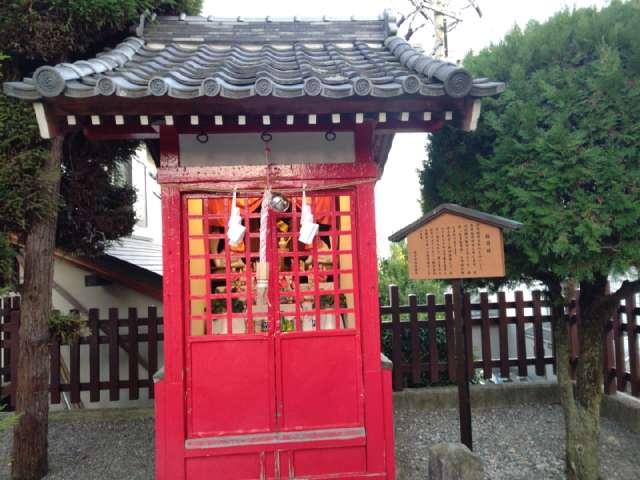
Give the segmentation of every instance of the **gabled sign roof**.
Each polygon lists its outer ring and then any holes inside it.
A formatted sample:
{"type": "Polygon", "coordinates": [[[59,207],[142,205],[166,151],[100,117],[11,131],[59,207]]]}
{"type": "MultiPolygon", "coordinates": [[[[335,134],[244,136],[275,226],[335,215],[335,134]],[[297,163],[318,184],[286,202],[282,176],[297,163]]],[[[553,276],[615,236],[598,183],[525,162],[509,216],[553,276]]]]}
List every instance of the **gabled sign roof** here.
{"type": "Polygon", "coordinates": [[[287,98],[317,96],[335,99],[350,97],[427,97],[470,98],[496,95],[504,90],[504,84],[473,78],[464,68],[429,56],[397,35],[396,19],[388,12],[378,18],[338,20],[328,18],[308,19],[299,18],[221,19],[210,17],[143,17],[134,37],[129,38],[114,48],[92,59],[38,68],[30,79],[4,83],[4,92],[9,96],[30,100],[58,97],[81,98],[107,96],[130,98],[166,96],[181,99],[218,96],[230,99],[240,99],[257,96],[287,98]]]}
{"type": "Polygon", "coordinates": [[[390,236],[389,241],[397,242],[402,240],[415,231],[440,215],[447,213],[497,227],[504,230],[505,229],[514,230],[522,227],[522,223],[513,220],[464,207],[456,204],[448,203],[440,205],[419,219],[390,236]]]}

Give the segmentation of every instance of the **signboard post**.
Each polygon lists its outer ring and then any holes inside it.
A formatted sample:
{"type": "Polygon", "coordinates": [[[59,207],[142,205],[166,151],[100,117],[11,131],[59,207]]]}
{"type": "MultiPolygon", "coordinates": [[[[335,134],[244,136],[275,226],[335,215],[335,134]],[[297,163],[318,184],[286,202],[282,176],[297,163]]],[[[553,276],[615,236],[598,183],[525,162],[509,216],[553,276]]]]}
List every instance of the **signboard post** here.
{"type": "Polygon", "coordinates": [[[473,353],[467,351],[467,324],[464,320],[463,300],[464,296],[463,279],[474,278],[489,278],[504,277],[505,271],[503,229],[519,229],[522,225],[515,221],[452,204],[442,204],[420,219],[389,237],[390,241],[399,241],[407,237],[409,269],[410,279],[448,279],[452,281],[454,308],[454,333],[456,357],[456,378],[458,390],[461,442],[472,450],[471,408],[470,404],[468,356],[473,353]]]}
{"type": "Polygon", "coordinates": [[[469,372],[467,368],[467,360],[469,353],[466,348],[467,344],[467,334],[471,334],[471,332],[466,332],[466,328],[463,314],[464,310],[463,306],[464,290],[462,279],[457,279],[452,281],[454,312],[454,333],[456,357],[456,375],[458,391],[459,414],[460,420],[460,437],[462,442],[472,451],[471,406],[470,401],[469,378],[469,372]]]}

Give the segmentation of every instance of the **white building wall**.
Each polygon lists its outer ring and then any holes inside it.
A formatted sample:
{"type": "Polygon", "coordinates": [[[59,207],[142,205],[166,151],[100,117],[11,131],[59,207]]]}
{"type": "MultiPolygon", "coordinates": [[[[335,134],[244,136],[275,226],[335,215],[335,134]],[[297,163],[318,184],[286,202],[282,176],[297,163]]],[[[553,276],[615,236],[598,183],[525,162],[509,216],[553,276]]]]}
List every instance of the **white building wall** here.
{"type": "MultiPolygon", "coordinates": [[[[71,295],[86,310],[97,307],[100,311],[100,320],[108,319],[108,308],[119,308],[119,318],[127,318],[129,307],[137,308],[139,318],[147,318],[148,306],[157,306],[158,316],[162,316],[162,306],[161,302],[116,283],[106,286],[84,287],[84,276],[92,273],[77,267],[62,259],[56,259],[53,282],[71,295]]],[[[93,403],[89,401],[89,392],[80,393],[84,408],[106,408],[139,406],[150,404],[146,388],[140,390],[140,401],[129,401],[129,390],[120,390],[120,402],[109,402],[109,391],[101,391],[101,401],[93,403]]],[[[109,346],[103,343],[100,347],[100,381],[109,381],[109,346]]],[[[65,313],[78,307],[65,299],[61,293],[54,288],[53,293],[53,307],[65,313]]],[[[89,345],[81,345],[81,382],[89,382],[89,345]]],[[[119,372],[120,380],[128,380],[128,355],[121,347],[119,355],[119,372]]],[[[68,346],[61,346],[61,357],[67,367],[69,367],[69,353],[68,346]]],[[[148,359],[146,343],[139,343],[139,354],[145,361],[148,359]]],[[[63,395],[62,404],[51,406],[54,410],[68,408],[68,395],[63,395]]],[[[162,342],[158,346],[158,367],[164,364],[162,342]]],[[[138,378],[146,378],[150,374],[142,366],[138,365],[138,378]]],[[[127,327],[120,327],[120,335],[127,335],[127,327]]],[[[138,332],[143,334],[147,331],[146,327],[139,327],[138,332]]],[[[106,331],[100,334],[106,336],[106,331]]]]}
{"type": "Polygon", "coordinates": [[[150,154],[145,146],[141,146],[131,161],[131,182],[137,193],[137,197],[134,207],[138,221],[134,229],[132,236],[136,238],[147,239],[156,243],[162,243],[161,203],[160,198],[160,187],[156,180],[157,178],[157,169],[153,160],[150,154]]]}
{"type": "MultiPolygon", "coordinates": [[[[54,283],[69,293],[84,309],[98,308],[105,312],[105,319],[107,308],[115,308],[126,309],[132,307],[136,308],[141,312],[146,312],[148,306],[157,306],[160,313],[162,308],[161,302],[151,297],[135,291],[115,282],[110,285],[85,287],[85,276],[94,274],[93,272],[78,267],[60,258],[55,260],[54,271],[54,283]]],[[[53,293],[53,307],[64,312],[78,308],[70,302],[54,286],[53,293]]]]}

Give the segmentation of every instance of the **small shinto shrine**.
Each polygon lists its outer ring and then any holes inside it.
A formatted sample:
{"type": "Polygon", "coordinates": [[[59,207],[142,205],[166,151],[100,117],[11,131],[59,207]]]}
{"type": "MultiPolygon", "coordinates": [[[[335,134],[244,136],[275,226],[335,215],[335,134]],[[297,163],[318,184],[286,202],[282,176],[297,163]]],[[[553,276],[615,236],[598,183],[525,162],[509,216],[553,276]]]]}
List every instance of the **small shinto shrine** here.
{"type": "Polygon", "coordinates": [[[38,68],[31,78],[3,85],[8,95],[32,101],[42,136],[47,139],[79,128],[90,139],[138,139],[146,141],[160,164],[158,179],[162,186],[164,270],[164,371],[155,387],[157,479],[395,479],[390,373],[381,362],[373,186],[382,173],[395,132],[433,132],[448,123],[469,131],[475,128],[480,112],[480,98],[499,94],[505,85],[474,78],[459,66],[431,58],[399,37],[392,14],[370,19],[226,19],[195,17],[143,17],[131,38],[92,59],[38,68]]]}

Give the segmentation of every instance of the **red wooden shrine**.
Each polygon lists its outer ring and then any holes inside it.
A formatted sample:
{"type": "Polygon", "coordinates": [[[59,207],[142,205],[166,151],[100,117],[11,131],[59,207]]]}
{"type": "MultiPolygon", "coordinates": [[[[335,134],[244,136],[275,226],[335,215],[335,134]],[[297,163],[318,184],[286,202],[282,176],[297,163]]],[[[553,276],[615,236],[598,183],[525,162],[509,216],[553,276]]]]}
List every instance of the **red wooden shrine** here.
{"type": "MultiPolygon", "coordinates": [[[[156,388],[158,451],[158,478],[208,478],[214,471],[219,479],[302,478],[394,478],[392,413],[390,371],[382,369],[380,353],[373,191],[379,169],[372,157],[373,125],[368,123],[338,127],[337,136],[353,133],[353,163],[341,164],[204,167],[197,170],[166,169],[162,172],[165,257],[165,317],[182,320],[165,326],[165,378],[156,388]],[[267,298],[259,298],[257,282],[260,243],[261,199],[267,177],[272,191],[283,195],[291,205],[284,211],[268,210],[267,262],[269,267],[267,298]],[[236,247],[229,245],[226,234],[234,187],[238,189],[237,203],[246,232],[243,241],[236,247]],[[310,246],[299,242],[303,184],[319,231],[310,246]],[[182,359],[170,365],[169,358],[182,359]]],[[[181,158],[177,136],[180,129],[161,127],[162,158],[181,158]]],[[[275,159],[277,138],[285,139],[297,130],[272,127],[273,146],[266,144],[275,159]]],[[[326,124],[304,130],[325,142],[326,124]]],[[[261,136],[260,131],[244,133],[246,143],[261,136]]]]}
{"type": "Polygon", "coordinates": [[[164,369],[155,386],[157,479],[161,480],[332,479],[395,479],[390,370],[381,362],[374,201],[374,184],[382,172],[395,132],[431,132],[448,123],[467,130],[474,129],[480,112],[480,97],[499,94],[504,85],[472,78],[463,68],[429,57],[397,36],[394,18],[388,13],[374,20],[296,19],[222,19],[193,17],[143,17],[135,36],[94,59],[38,68],[30,80],[4,83],[5,94],[32,101],[42,136],[48,138],[81,128],[89,139],[143,139],[159,162],[158,180],[162,187],[164,270],[164,369]],[[319,231],[309,244],[299,241],[303,204],[310,208],[319,231]],[[238,220],[245,230],[238,242],[228,239],[235,190],[238,220]],[[279,204],[262,202],[264,191],[281,196],[279,204]]]}

